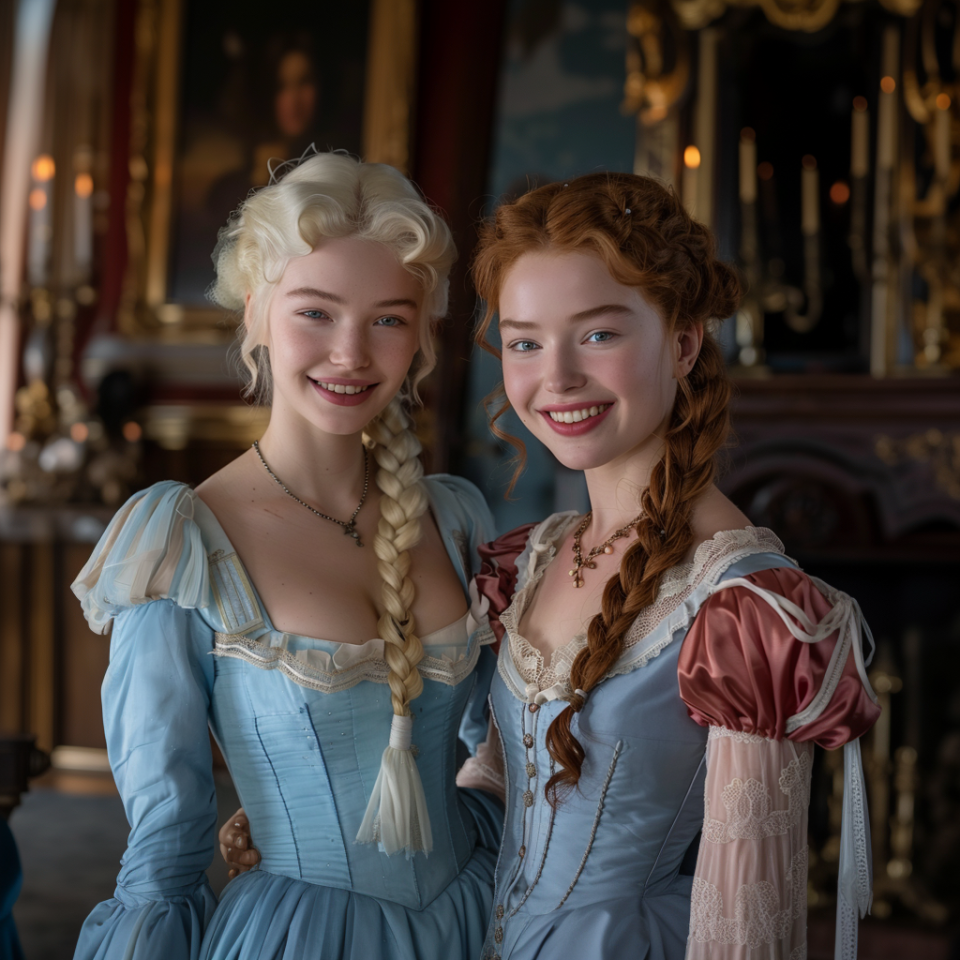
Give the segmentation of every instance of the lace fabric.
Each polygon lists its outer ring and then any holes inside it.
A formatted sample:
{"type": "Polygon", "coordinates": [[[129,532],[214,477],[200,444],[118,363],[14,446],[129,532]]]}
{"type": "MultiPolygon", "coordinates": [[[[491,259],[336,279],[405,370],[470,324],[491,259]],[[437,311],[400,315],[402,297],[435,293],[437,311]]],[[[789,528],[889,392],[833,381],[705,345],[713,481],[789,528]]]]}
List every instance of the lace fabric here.
{"type": "MultiPolygon", "coordinates": [[[[531,531],[527,548],[518,559],[518,588],[511,603],[499,616],[506,631],[510,654],[518,672],[526,684],[534,684],[541,691],[554,687],[569,693],[569,675],[574,660],[587,643],[586,634],[579,634],[555,649],[548,659],[528,642],[519,631],[519,624],[537,588],[546,568],[556,555],[556,546],[579,519],[575,513],[555,514],[531,531]]],[[[731,555],[744,549],[783,553],[783,545],[773,532],[765,528],[748,527],[740,530],[722,531],[699,545],[692,560],[674,567],[665,573],[655,601],[639,614],[624,639],[624,653],[628,652],[645,638],[666,618],[684,604],[699,586],[715,578],[718,568],[729,563],[731,555]]],[[[627,669],[634,669],[643,663],[631,663],[627,669]]],[[[619,672],[615,666],[610,674],[619,672]]]]}
{"type": "Polygon", "coordinates": [[[812,767],[813,744],[774,740],[711,726],[708,739],[705,824],[693,887],[687,960],[732,960],[746,957],[746,950],[764,948],[763,957],[792,960],[806,956],[807,811],[812,767]]]}

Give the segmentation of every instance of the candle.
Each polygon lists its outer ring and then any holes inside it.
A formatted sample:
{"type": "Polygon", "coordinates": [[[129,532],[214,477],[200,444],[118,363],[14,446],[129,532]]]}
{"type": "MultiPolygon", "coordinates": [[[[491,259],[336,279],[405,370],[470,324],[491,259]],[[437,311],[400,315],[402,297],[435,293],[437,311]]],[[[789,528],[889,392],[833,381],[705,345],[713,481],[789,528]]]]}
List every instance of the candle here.
{"type": "Polygon", "coordinates": [[[741,136],[739,148],[739,192],[741,203],[755,203],[757,199],[757,160],[756,137],[754,130],[750,128],[744,128],[741,132],[741,136]]]}
{"type": "Polygon", "coordinates": [[[877,143],[877,164],[879,169],[892,170],[895,165],[897,153],[897,101],[895,92],[897,85],[895,76],[898,71],[899,57],[899,35],[896,27],[887,27],[883,34],[882,77],[880,84],[877,143]]]}
{"type": "Polygon", "coordinates": [[[866,98],[858,96],[853,100],[852,125],[851,163],[851,178],[866,177],[869,173],[869,115],[866,98]]]}
{"type": "Polygon", "coordinates": [[[808,155],[803,157],[801,174],[802,202],[801,229],[804,236],[810,236],[818,233],[820,224],[819,219],[819,174],[815,158],[808,155]]]}
{"type": "Polygon", "coordinates": [[[694,127],[694,138],[699,150],[698,170],[696,174],[698,197],[698,219],[709,227],[712,221],[714,176],[718,79],[718,48],[720,33],[716,28],[708,27],[699,32],[699,46],[697,100],[694,127]]]}
{"type": "Polygon", "coordinates": [[[28,278],[31,286],[43,286],[47,283],[50,250],[52,237],[52,186],[55,169],[54,160],[48,155],[40,155],[31,165],[31,187],[28,198],[30,210],[28,233],[28,278]]]}
{"type": "Polygon", "coordinates": [[[92,204],[93,182],[91,175],[86,172],[76,174],[74,188],[74,257],[78,282],[83,282],[89,278],[92,262],[92,204]]]}
{"type": "Polygon", "coordinates": [[[951,121],[950,110],[951,100],[947,94],[941,93],[936,99],[934,125],[934,152],[935,170],[937,179],[943,181],[949,177],[951,158],[951,121]]]}
{"type": "Polygon", "coordinates": [[[692,217],[698,218],[698,179],[701,156],[699,149],[692,145],[684,149],[683,160],[684,165],[682,183],[682,196],[685,207],[692,217]]]}

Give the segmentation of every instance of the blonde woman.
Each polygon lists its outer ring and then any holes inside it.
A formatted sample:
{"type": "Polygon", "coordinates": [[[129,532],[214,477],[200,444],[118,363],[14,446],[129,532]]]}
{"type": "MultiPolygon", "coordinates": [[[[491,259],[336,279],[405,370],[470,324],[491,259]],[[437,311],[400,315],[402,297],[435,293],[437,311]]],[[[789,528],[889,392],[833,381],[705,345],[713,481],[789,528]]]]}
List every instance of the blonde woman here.
{"type": "Polygon", "coordinates": [[[114,899],[96,906],[82,929],[77,958],[477,958],[489,911],[501,812],[490,795],[454,786],[458,728],[469,742],[478,738],[469,705],[487,632],[476,630],[466,597],[478,545],[493,536],[489,512],[475,487],[449,476],[424,477],[406,408],[435,359],[429,328],[446,311],[447,277],[455,253],[447,227],[396,170],[335,154],[312,156],[246,201],[220,236],[215,299],[243,313],[242,354],[256,392],[271,399],[270,423],[260,442],[196,489],[166,481],[136,495],[117,514],[73,587],[94,630],[112,628],[111,663],[103,687],[104,719],[113,770],[132,828],[114,899]],[[215,848],[215,807],[208,725],[226,757],[263,861],[231,885],[218,905],[204,878],[215,848]]]}

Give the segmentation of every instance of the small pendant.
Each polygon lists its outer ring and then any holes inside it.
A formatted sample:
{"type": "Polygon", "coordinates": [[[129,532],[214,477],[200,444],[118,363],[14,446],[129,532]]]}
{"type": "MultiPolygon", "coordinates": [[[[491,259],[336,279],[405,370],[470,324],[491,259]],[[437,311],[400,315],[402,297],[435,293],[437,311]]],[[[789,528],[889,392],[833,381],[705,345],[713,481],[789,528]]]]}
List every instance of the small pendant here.
{"type": "Polygon", "coordinates": [[[352,523],[344,526],[344,534],[353,538],[357,546],[360,547],[363,545],[360,539],[360,535],[358,531],[356,531],[355,527],[352,523]]]}

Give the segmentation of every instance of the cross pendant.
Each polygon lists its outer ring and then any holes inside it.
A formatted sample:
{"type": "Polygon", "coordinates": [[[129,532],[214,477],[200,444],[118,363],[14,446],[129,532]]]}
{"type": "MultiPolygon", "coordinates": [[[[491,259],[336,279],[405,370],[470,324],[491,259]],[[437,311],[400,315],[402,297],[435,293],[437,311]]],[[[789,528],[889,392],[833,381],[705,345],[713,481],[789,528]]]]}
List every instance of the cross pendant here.
{"type": "Polygon", "coordinates": [[[360,547],[363,545],[360,539],[360,534],[355,530],[355,526],[352,522],[344,526],[344,534],[353,538],[357,546],[360,547]]]}

